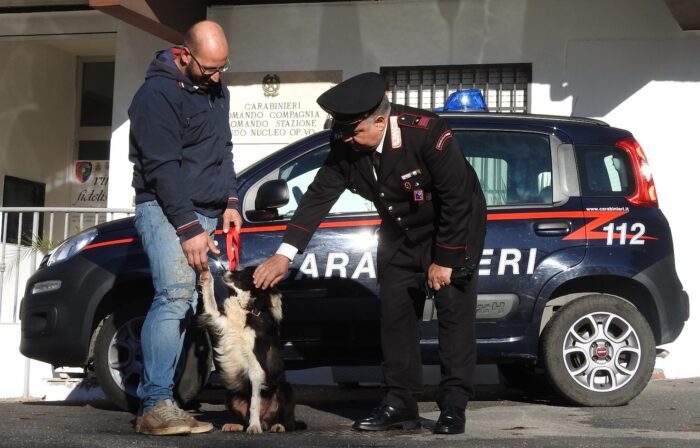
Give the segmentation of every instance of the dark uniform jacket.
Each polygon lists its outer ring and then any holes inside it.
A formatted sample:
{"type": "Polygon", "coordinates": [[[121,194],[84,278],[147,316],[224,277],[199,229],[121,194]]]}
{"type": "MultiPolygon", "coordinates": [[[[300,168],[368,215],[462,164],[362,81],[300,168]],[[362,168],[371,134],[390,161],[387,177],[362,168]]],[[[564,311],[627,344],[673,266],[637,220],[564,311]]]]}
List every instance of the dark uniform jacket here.
{"type": "Polygon", "coordinates": [[[482,252],[485,232],[486,204],[478,179],[472,167],[467,163],[444,120],[432,113],[424,110],[393,104],[382,150],[381,167],[377,181],[373,171],[371,152],[354,151],[351,146],[338,139],[331,141],[331,152],[303,197],[282,240],[303,252],[316,228],[345,189],[349,189],[374,203],[382,219],[378,251],[379,267],[387,262],[406,238],[414,244],[432,243],[431,262],[448,267],[468,266],[475,269],[482,252]]]}
{"type": "Polygon", "coordinates": [[[132,184],[136,192],[136,204],[156,199],[163,209],[169,221],[183,240],[204,232],[194,212],[213,218],[220,216],[226,208],[238,208],[236,177],[233,164],[231,133],[229,125],[229,94],[226,86],[220,83],[207,91],[197,88],[176,66],[173,59],[181,49],[173,48],[157,53],[148,69],[146,80],[135,95],[128,112],[131,121],[129,159],[135,165],[132,184]]]}

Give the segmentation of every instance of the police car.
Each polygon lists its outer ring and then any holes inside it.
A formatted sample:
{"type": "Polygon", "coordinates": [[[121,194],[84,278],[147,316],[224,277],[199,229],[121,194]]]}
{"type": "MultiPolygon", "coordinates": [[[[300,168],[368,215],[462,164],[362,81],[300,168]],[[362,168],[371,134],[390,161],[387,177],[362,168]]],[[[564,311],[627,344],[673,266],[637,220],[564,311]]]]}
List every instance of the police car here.
{"type": "MultiPolygon", "coordinates": [[[[486,244],[478,270],[479,288],[476,330],[479,362],[498,364],[506,378],[523,380],[543,370],[555,390],[574,403],[591,406],[624,405],[640,393],[651,377],[658,345],[675,341],[689,315],[688,297],[676,274],[670,226],[659,208],[654,182],[642,148],[629,132],[592,119],[549,116],[451,112],[448,106],[442,116],[447,120],[464,155],[479,176],[489,206],[486,244]]],[[[94,371],[105,393],[120,407],[134,409],[142,361],[139,332],[153,293],[148,264],[130,218],[95,226],[67,240],[43,260],[40,268],[28,281],[21,311],[22,329],[21,352],[28,357],[60,366],[75,366],[94,371]]],[[[376,232],[380,222],[373,204],[346,190],[319,227],[305,252],[296,257],[288,278],[279,285],[284,295],[283,341],[287,368],[333,365],[379,365],[380,359],[376,265],[376,232]]],[[[238,174],[244,225],[240,237],[240,264],[257,265],[277,250],[283,233],[303,194],[329,152],[330,131],[323,131],[292,144],[238,174]]],[[[192,327],[188,332],[176,393],[181,402],[190,400],[205,385],[211,371],[212,357],[208,337],[200,328],[192,327]]],[[[437,322],[433,304],[428,299],[422,312],[421,345],[425,364],[437,364],[437,322]]],[[[219,230],[216,240],[222,249],[227,243],[219,230]]],[[[212,267],[228,262],[213,259],[212,267]]]]}

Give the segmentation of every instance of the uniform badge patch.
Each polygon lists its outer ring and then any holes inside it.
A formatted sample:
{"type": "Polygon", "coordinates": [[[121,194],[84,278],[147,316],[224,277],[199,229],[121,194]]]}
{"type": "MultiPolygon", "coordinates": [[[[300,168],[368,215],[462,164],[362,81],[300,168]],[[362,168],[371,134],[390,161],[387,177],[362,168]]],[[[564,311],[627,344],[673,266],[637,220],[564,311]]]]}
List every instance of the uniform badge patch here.
{"type": "Polygon", "coordinates": [[[401,130],[398,123],[398,116],[390,116],[390,135],[391,139],[392,149],[400,149],[402,146],[402,141],[401,130]]]}
{"type": "Polygon", "coordinates": [[[415,169],[415,170],[409,172],[402,175],[401,174],[401,179],[405,181],[405,180],[410,179],[410,178],[421,174],[423,172],[419,169],[415,169]]]}
{"type": "Polygon", "coordinates": [[[411,182],[406,181],[403,185],[405,190],[409,191],[411,190],[413,186],[412,186],[411,182]]]}
{"type": "Polygon", "coordinates": [[[430,117],[411,114],[401,114],[398,119],[400,125],[405,126],[418,128],[427,130],[433,118],[430,117]]]}
{"type": "Polygon", "coordinates": [[[421,189],[417,189],[413,191],[413,198],[415,202],[423,202],[425,198],[424,195],[424,191],[421,189]]]}
{"type": "Polygon", "coordinates": [[[446,143],[452,138],[452,131],[450,130],[445,130],[442,134],[437,141],[436,146],[436,150],[438,151],[442,151],[445,147],[446,143]]]}

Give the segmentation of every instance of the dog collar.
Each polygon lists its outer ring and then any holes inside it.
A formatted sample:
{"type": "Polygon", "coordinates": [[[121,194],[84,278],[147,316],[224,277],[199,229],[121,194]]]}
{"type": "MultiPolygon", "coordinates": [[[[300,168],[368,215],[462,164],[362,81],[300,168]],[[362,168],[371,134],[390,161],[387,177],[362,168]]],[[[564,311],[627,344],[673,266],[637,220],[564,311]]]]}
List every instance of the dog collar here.
{"type": "Polygon", "coordinates": [[[247,314],[251,314],[255,316],[255,317],[259,317],[261,313],[261,311],[260,310],[252,309],[252,310],[247,307],[244,307],[241,302],[239,298],[237,297],[236,299],[240,308],[246,311],[247,314]]]}

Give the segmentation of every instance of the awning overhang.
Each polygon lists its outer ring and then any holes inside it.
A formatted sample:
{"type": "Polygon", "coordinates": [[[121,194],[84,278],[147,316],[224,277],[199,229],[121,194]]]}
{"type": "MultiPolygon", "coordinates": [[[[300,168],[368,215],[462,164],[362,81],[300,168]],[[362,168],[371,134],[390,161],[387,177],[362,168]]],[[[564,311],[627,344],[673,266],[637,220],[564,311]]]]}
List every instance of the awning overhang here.
{"type": "Polygon", "coordinates": [[[207,5],[205,0],[179,0],[175,2],[171,0],[88,0],[91,7],[174,44],[182,44],[183,35],[190,26],[199,21],[206,19],[207,13],[207,5]]]}
{"type": "Polygon", "coordinates": [[[685,31],[700,30],[700,0],[665,0],[666,3],[672,14],[681,27],[685,31]]]}
{"type": "MultiPolygon", "coordinates": [[[[173,43],[181,43],[184,32],[193,24],[206,18],[208,5],[266,4],[289,3],[291,0],[269,0],[265,1],[255,0],[241,0],[237,1],[227,0],[180,0],[176,2],[169,0],[89,0],[90,7],[94,8],[132,25],[146,32],[153,34],[173,43]]],[[[665,0],[670,12],[683,30],[687,31],[700,30],[700,0],[665,0]]],[[[317,1],[306,1],[310,3],[317,3],[317,1]]]]}

